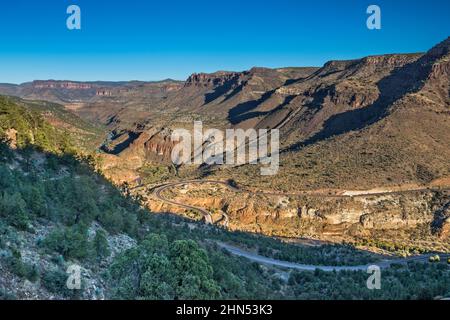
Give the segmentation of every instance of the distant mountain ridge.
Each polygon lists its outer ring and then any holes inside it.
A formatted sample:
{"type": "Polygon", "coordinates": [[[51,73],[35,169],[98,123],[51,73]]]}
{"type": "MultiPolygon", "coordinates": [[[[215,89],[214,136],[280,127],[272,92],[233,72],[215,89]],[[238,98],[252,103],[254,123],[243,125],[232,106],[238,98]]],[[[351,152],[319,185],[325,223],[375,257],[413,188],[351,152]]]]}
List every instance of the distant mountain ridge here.
{"type": "Polygon", "coordinates": [[[45,100],[58,103],[85,102],[92,100],[97,96],[113,96],[147,85],[158,85],[166,83],[179,83],[179,81],[168,79],[160,81],[153,81],[149,82],[141,81],[120,81],[116,82],[110,81],[86,81],[54,80],[37,80],[20,84],[0,84],[0,94],[17,96],[26,99],[45,100]]]}

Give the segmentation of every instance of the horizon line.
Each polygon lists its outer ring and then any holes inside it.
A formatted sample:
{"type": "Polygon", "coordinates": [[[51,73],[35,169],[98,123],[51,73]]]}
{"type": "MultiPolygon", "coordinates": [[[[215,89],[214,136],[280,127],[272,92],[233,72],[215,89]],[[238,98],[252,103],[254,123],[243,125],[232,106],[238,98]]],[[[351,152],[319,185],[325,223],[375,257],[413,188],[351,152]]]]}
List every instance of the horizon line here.
{"type": "MultiPolygon", "coordinates": [[[[255,66],[238,71],[236,70],[229,70],[219,69],[215,71],[209,72],[204,71],[196,72],[191,72],[184,80],[180,79],[176,79],[171,77],[162,77],[158,79],[151,80],[147,79],[115,80],[103,80],[99,79],[93,80],[83,80],[79,78],[70,79],[44,78],[37,78],[25,81],[17,82],[0,82],[1,85],[15,85],[19,86],[24,84],[31,83],[37,81],[50,81],[65,82],[63,81],[72,82],[86,83],[107,82],[114,83],[127,82],[125,83],[134,82],[141,82],[146,83],[170,81],[181,82],[186,82],[188,78],[192,75],[197,74],[212,74],[222,72],[236,73],[241,72],[249,71],[256,68],[262,68],[274,70],[280,69],[299,68],[323,68],[327,64],[331,62],[340,61],[349,61],[360,60],[365,58],[374,57],[384,56],[401,55],[413,55],[426,54],[427,50],[423,51],[413,52],[405,52],[383,53],[377,54],[377,53],[361,56],[356,58],[340,59],[333,59],[325,61],[322,65],[298,66],[270,67],[259,66],[255,66]]],[[[443,42],[450,38],[448,37],[442,41],[443,42]]],[[[439,44],[442,42],[437,43],[439,44]]]]}

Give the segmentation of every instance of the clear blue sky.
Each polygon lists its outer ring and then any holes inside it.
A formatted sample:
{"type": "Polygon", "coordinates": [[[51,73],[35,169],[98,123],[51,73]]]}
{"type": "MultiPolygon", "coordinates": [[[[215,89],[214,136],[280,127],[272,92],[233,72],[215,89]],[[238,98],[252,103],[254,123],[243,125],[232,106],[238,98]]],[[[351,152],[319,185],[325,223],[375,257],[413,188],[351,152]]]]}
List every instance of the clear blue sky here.
{"type": "Polygon", "coordinates": [[[0,82],[18,83],[35,79],[111,80],[155,80],[167,78],[184,79],[193,72],[210,72],[218,70],[244,70],[256,65],[269,67],[321,65],[328,60],[354,58],[372,54],[414,52],[425,51],[450,35],[450,0],[444,0],[316,0],[312,1],[294,0],[120,0],[9,0],[0,2],[0,82]],[[66,8],[73,3],[79,5],[82,11],[82,31],[69,31],[66,27],[66,8]],[[366,10],[369,4],[378,4],[382,10],[382,31],[371,31],[366,28],[366,10]]]}

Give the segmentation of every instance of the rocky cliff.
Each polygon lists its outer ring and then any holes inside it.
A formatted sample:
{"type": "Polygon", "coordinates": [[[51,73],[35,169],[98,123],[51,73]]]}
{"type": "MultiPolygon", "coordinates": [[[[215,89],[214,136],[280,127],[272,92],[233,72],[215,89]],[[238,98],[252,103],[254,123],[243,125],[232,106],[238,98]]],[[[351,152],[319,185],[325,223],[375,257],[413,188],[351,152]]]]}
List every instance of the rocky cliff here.
{"type": "MultiPolygon", "coordinates": [[[[330,241],[353,240],[360,238],[372,239],[385,236],[393,243],[416,243],[417,247],[426,246],[435,241],[437,245],[443,242],[448,244],[450,239],[448,230],[450,195],[449,191],[437,192],[429,191],[379,195],[368,195],[352,197],[324,197],[259,195],[233,192],[222,186],[200,186],[187,184],[164,194],[177,202],[201,208],[205,208],[213,214],[213,222],[223,224],[222,214],[227,214],[227,229],[261,233],[272,236],[300,238],[298,237],[311,237],[330,241]],[[389,238],[396,234],[397,238],[389,238]]],[[[148,203],[151,209],[157,212],[174,211],[184,214],[191,214],[178,207],[164,204],[150,197],[148,203]]],[[[446,245],[446,250],[450,250],[450,245],[446,245]]]]}

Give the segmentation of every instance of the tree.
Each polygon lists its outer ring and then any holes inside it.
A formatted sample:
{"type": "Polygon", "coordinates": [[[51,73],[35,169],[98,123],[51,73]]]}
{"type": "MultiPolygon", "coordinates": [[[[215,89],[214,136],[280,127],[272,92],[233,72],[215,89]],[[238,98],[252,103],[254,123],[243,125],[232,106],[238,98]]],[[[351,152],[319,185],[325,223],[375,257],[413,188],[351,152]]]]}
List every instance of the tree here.
{"type": "Polygon", "coordinates": [[[53,232],[44,240],[43,245],[47,248],[51,250],[55,251],[61,254],[66,258],[83,259],[88,256],[89,249],[89,245],[87,233],[87,228],[82,225],[77,225],[70,227],[56,230],[53,232]]]}
{"type": "Polygon", "coordinates": [[[60,167],[60,165],[58,159],[56,155],[51,154],[47,156],[46,163],[47,168],[52,171],[57,171],[60,167]]]}
{"type": "Polygon", "coordinates": [[[0,165],[0,190],[5,190],[9,188],[16,187],[15,180],[11,172],[6,166],[7,165],[0,165]]]}
{"type": "Polygon", "coordinates": [[[165,256],[157,254],[153,254],[148,260],[146,264],[146,270],[142,276],[141,279],[139,288],[141,297],[148,300],[166,300],[173,299],[174,295],[173,289],[171,284],[172,276],[170,261],[165,256]]]}
{"type": "Polygon", "coordinates": [[[2,158],[6,160],[10,160],[13,156],[13,153],[11,149],[8,144],[10,142],[4,137],[2,137],[1,127],[0,129],[0,154],[2,158]]]}
{"type": "Polygon", "coordinates": [[[20,193],[18,192],[13,193],[12,195],[6,192],[0,197],[0,215],[5,217],[9,224],[21,230],[26,230],[29,225],[29,219],[28,214],[26,210],[26,203],[22,198],[20,193]]]}
{"type": "Polygon", "coordinates": [[[169,249],[169,245],[167,237],[165,235],[153,234],[149,234],[142,243],[141,245],[146,252],[150,253],[154,253],[162,255],[168,255],[169,249]]]}
{"type": "Polygon", "coordinates": [[[180,240],[174,242],[170,248],[170,256],[173,269],[173,283],[177,299],[212,299],[220,297],[220,288],[213,279],[213,269],[209,262],[206,252],[199,248],[198,244],[191,240],[180,240]]]}
{"type": "Polygon", "coordinates": [[[106,209],[101,211],[99,215],[98,220],[102,226],[106,229],[111,233],[118,233],[123,230],[124,223],[123,218],[119,211],[121,209],[117,209],[111,208],[110,210],[106,209]]]}
{"type": "Polygon", "coordinates": [[[29,210],[30,208],[31,213],[39,217],[45,217],[46,215],[46,204],[45,199],[44,192],[41,186],[37,185],[39,186],[33,186],[29,188],[27,188],[25,193],[27,194],[26,198],[28,206],[29,210]]]}
{"type": "Polygon", "coordinates": [[[109,256],[111,252],[110,253],[109,245],[107,239],[106,232],[102,230],[98,230],[93,241],[93,247],[97,257],[101,259],[109,256]]]}

